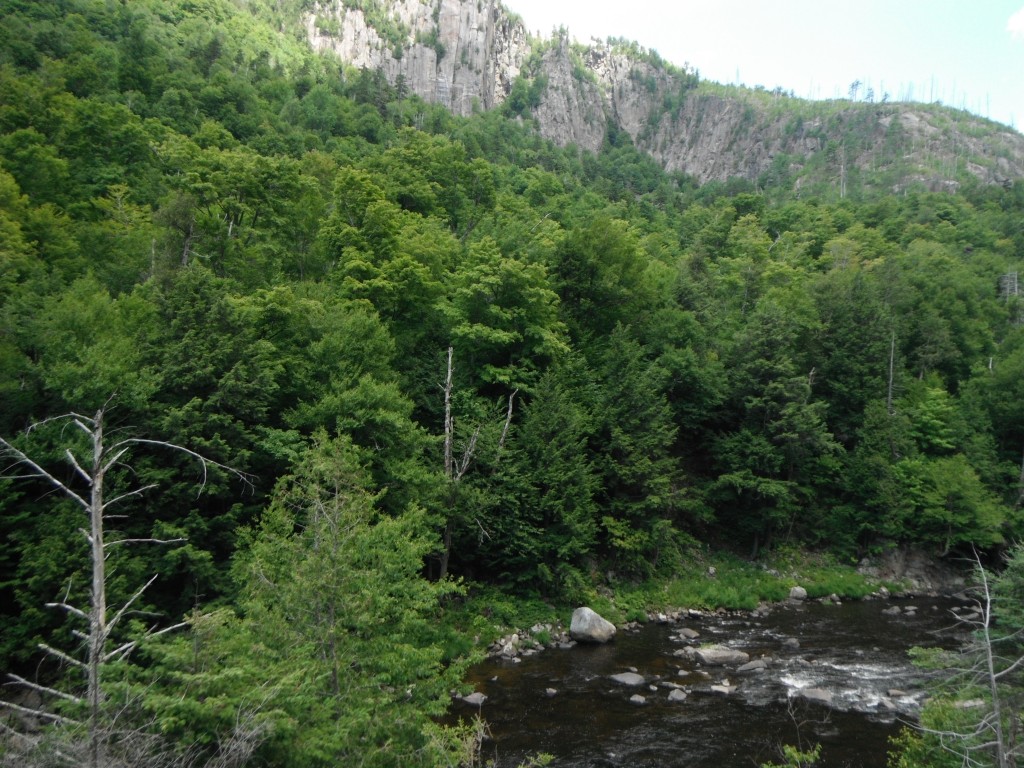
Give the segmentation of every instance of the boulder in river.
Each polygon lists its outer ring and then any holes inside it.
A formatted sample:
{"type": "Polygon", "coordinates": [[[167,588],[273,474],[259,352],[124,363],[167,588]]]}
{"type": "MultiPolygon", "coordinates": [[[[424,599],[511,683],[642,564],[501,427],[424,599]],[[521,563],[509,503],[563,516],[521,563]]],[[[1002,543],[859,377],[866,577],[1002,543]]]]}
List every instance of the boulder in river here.
{"type": "Polygon", "coordinates": [[[806,589],[800,586],[795,586],[791,588],[789,595],[789,599],[799,601],[806,600],[808,595],[806,589]]]}
{"type": "Polygon", "coordinates": [[[687,698],[687,694],[682,689],[674,688],[669,692],[668,697],[668,701],[673,702],[679,702],[683,701],[687,698]]]}
{"type": "Polygon", "coordinates": [[[641,675],[633,672],[625,672],[612,675],[610,676],[613,681],[626,686],[637,686],[641,685],[645,682],[645,678],[641,675]]]}
{"type": "Polygon", "coordinates": [[[614,638],[616,631],[615,626],[588,607],[579,607],[573,613],[570,628],[570,634],[573,639],[581,642],[606,643],[614,638]]]}
{"type": "Polygon", "coordinates": [[[468,695],[461,697],[463,702],[472,706],[480,707],[486,701],[488,697],[484,694],[480,692],[475,692],[468,695]]]}
{"type": "Polygon", "coordinates": [[[832,693],[827,690],[819,688],[804,688],[795,692],[794,696],[798,697],[810,702],[830,706],[832,705],[833,697],[832,693]]]}
{"type": "Polygon", "coordinates": [[[740,672],[745,672],[760,671],[765,669],[768,667],[768,663],[763,659],[756,659],[739,667],[737,671],[740,672]]]}
{"type": "Polygon", "coordinates": [[[718,645],[713,645],[696,649],[695,655],[698,661],[706,665],[713,666],[719,666],[735,664],[746,664],[749,660],[749,655],[744,652],[718,645]]]}
{"type": "Polygon", "coordinates": [[[639,694],[635,694],[628,699],[632,704],[640,706],[644,705],[648,702],[645,697],[639,694]]]}

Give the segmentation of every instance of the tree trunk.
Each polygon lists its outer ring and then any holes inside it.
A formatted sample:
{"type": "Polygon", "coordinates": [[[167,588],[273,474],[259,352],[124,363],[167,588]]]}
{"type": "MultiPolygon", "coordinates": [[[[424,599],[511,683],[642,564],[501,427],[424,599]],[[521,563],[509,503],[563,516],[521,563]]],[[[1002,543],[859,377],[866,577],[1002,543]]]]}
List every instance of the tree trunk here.
{"type": "Polygon", "coordinates": [[[101,715],[101,691],[100,676],[107,636],[105,580],[105,554],[103,524],[103,485],[105,470],[103,464],[103,414],[102,410],[95,415],[92,435],[93,447],[92,478],[90,498],[90,540],[92,565],[92,586],[90,620],[87,694],[89,710],[88,726],[90,768],[99,768],[102,764],[100,729],[101,715]]]}

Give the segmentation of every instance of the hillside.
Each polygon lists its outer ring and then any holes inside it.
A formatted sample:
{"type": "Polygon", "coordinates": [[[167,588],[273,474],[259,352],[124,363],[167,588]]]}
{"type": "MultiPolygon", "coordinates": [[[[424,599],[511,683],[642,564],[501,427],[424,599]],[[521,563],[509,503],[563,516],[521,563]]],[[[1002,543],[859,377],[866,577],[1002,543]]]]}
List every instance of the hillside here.
{"type": "Polygon", "coordinates": [[[945,107],[907,103],[811,102],[778,93],[701,82],[696,72],[672,66],[639,45],[624,40],[580,46],[563,37],[537,40],[527,32],[524,22],[493,0],[408,0],[370,4],[335,0],[316,4],[304,16],[303,26],[314,49],[332,52],[352,66],[382,72],[389,81],[463,116],[505,105],[509,112],[534,121],[540,134],[561,146],[572,144],[596,153],[608,142],[627,139],[656,159],[666,171],[688,173],[702,183],[740,177],[756,183],[845,192],[862,187],[895,194],[918,184],[934,190],[952,190],[971,178],[985,184],[1006,184],[1024,176],[1024,136],[1004,126],[945,107]]]}
{"type": "MultiPolygon", "coordinates": [[[[625,620],[671,599],[688,607],[747,606],[788,595],[797,561],[832,566],[910,547],[940,559],[980,551],[994,557],[1024,534],[1021,458],[1024,445],[1024,179],[987,184],[950,164],[960,186],[925,183],[937,157],[922,156],[921,179],[887,177],[882,158],[849,161],[867,104],[818,117],[845,130],[841,144],[777,160],[755,179],[669,172],[639,147],[662,131],[627,119],[601,127],[600,153],[581,148],[590,124],[564,124],[581,143],[562,146],[542,136],[537,123],[587,113],[586,90],[626,78],[638,57],[673,88],[672,109],[706,100],[732,116],[737,94],[681,73],[622,42],[601,53],[555,41],[515,58],[518,23],[509,18],[490,38],[505,40],[507,78],[490,91],[451,72],[445,81],[494,104],[462,116],[411,91],[412,69],[390,73],[314,52],[299,20],[309,0],[0,0],[0,624],[0,667],[23,678],[3,693],[48,714],[0,720],[0,764],[203,768],[345,766],[425,768],[479,763],[482,727],[440,725],[467,664],[500,634],[550,619],[555,606],[601,603],[625,620]],[[708,579],[709,566],[725,561],[741,575],[708,579]]],[[[405,27],[365,0],[401,66],[449,60],[448,42],[405,27]]],[[[817,105],[751,92],[748,113],[803,120],[803,144],[813,143],[817,105]]],[[[946,120],[959,137],[993,127],[922,107],[920,120],[946,120]]],[[[623,85],[620,106],[668,85],[623,85]]],[[[315,22],[344,38],[340,20],[315,22]]],[[[847,588],[822,578],[823,596],[847,588]]]]}

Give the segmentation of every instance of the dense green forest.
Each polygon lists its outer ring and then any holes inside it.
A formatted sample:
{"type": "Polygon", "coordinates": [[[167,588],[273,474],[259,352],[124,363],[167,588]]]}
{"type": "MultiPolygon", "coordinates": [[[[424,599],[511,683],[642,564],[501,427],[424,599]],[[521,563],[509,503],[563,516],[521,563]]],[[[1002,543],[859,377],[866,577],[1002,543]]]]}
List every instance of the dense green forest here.
{"type": "MultiPolygon", "coordinates": [[[[109,702],[148,739],[103,747],[148,750],[145,764],[234,765],[437,765],[466,760],[466,733],[435,725],[471,653],[438,616],[480,585],[556,601],[582,600],[600,583],[671,575],[700,545],[726,547],[751,558],[784,542],[827,551],[845,562],[906,542],[945,556],[973,545],[992,552],[1020,537],[1024,471],[1024,314],[1014,281],[1024,254],[1024,184],[885,196],[852,185],[841,198],[806,198],[765,181],[705,184],[664,172],[617,134],[598,156],[553,146],[505,109],[458,119],[367,72],[313,54],[290,28],[301,4],[263,0],[1,0],[0,58],[0,435],[11,445],[0,489],[0,665],[55,685],[62,670],[38,643],[73,653],[78,614],[58,606],[90,605],[90,540],[76,501],[17,457],[24,454],[69,491],[88,496],[95,418],[112,446],[128,441],[107,467],[112,544],[105,554],[109,606],[133,605],[106,639],[112,651],[148,627],[189,626],[109,658],[109,702]]],[[[74,702],[65,701],[62,724],[76,722],[74,702]]]]}

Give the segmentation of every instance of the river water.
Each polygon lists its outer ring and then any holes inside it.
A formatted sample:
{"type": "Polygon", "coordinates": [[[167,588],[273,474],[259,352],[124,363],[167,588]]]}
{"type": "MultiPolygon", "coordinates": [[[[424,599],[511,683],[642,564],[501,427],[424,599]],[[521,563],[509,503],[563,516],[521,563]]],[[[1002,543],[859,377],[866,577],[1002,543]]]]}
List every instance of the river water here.
{"type": "Polygon", "coordinates": [[[479,711],[491,732],[483,754],[498,768],[513,768],[534,753],[554,754],[557,768],[749,768],[780,758],[779,745],[822,745],[822,766],[884,768],[889,738],[914,720],[926,691],[926,674],[910,665],[906,651],[915,646],[956,648],[964,638],[951,612],[955,604],[942,598],[899,601],[870,600],[843,604],[791,603],[774,607],[765,615],[709,615],[687,619],[675,625],[649,624],[635,632],[620,632],[612,644],[549,649],[517,662],[492,658],[473,668],[468,681],[488,698],[479,708],[457,701],[453,714],[467,719],[479,711]],[[679,653],[686,645],[722,644],[768,662],[765,670],[739,673],[736,666],[706,666],[679,653]],[[643,675],[644,683],[633,688],[613,681],[611,675],[628,671],[643,675]],[[699,638],[687,641],[678,634],[684,626],[699,632],[699,638]],[[667,697],[676,688],[687,694],[685,700],[674,702],[667,697]],[[809,700],[808,696],[831,697],[830,705],[809,700]],[[630,702],[635,694],[644,696],[644,704],[630,702]]]}

